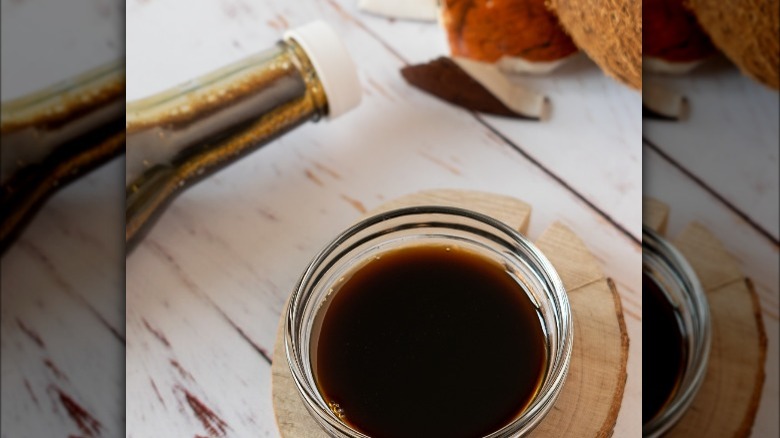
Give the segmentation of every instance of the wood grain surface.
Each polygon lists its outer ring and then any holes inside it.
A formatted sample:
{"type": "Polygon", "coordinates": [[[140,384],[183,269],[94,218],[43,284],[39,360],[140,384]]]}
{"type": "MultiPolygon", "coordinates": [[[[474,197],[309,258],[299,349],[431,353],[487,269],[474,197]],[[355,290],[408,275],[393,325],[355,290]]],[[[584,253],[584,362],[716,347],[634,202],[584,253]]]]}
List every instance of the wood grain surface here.
{"type": "MultiPolygon", "coordinates": [[[[56,193],[8,250],[0,256],[0,359],[2,399],[0,410],[3,437],[31,438],[53,436],[121,436],[124,432],[124,350],[125,346],[123,244],[117,233],[122,233],[123,186],[124,160],[115,160],[56,193]]],[[[125,8],[122,3],[85,0],[35,0],[23,2],[2,1],[0,19],[2,36],[0,96],[5,103],[77,76],[93,68],[120,60],[125,45],[116,25],[125,8]]]]}
{"type": "MultiPolygon", "coordinates": [[[[566,383],[555,405],[531,436],[540,437],[600,437],[611,436],[622,400],[625,384],[629,342],[619,295],[580,239],[564,225],[555,222],[535,242],[554,266],[564,282],[573,312],[574,338],[572,357],[566,383]]],[[[522,232],[530,218],[531,210],[528,204],[509,197],[471,191],[435,190],[408,195],[384,204],[371,213],[378,213],[396,208],[420,205],[444,205],[466,208],[494,217],[522,232]]],[[[276,360],[272,366],[272,395],[277,424],[282,437],[318,438],[327,436],[310,416],[299,395],[286,360],[276,360]]],[[[274,357],[285,357],[282,318],[277,335],[274,351],[274,357]]]]}
{"type": "MultiPolygon", "coordinates": [[[[447,51],[437,24],[393,20],[360,13],[354,0],[249,1],[243,0],[133,0],[126,2],[127,99],[146,96],[263,49],[289,28],[319,18],[335,27],[358,62],[364,98],[359,110],[335,122],[304,126],[180,196],[126,264],[126,303],[114,268],[98,269],[122,247],[110,225],[121,223],[121,212],[111,203],[123,195],[120,167],[106,167],[57,194],[2,259],[2,425],[7,436],[84,435],[70,399],[101,424],[99,436],[117,436],[126,421],[126,437],[278,436],[271,401],[271,364],[277,321],[298,275],[316,251],[332,236],[367,211],[389,200],[416,191],[445,187],[486,191],[525,200],[536,208],[527,233],[533,239],[558,220],[578,235],[616,285],[623,305],[629,337],[628,379],[613,436],[638,436],[641,432],[641,192],[667,203],[673,212],[666,229],[674,236],[695,220],[717,235],[757,293],[768,339],[765,382],[751,436],[777,436],[779,346],[778,308],[777,177],[777,96],[752,83],[723,61],[705,67],[696,77],[671,78],[663,84],[690,97],[692,117],[708,136],[677,133],[683,127],[653,122],[644,125],[645,147],[638,141],[643,133],[640,96],[608,79],[584,56],[571,61],[551,76],[512,78],[551,97],[553,106],[549,122],[534,123],[479,116],[453,108],[408,87],[397,72],[404,65],[426,61],[447,51]],[[723,160],[723,138],[751,152],[723,160]],[[712,90],[728,90],[729,102],[712,97],[712,90]],[[705,130],[712,125],[731,128],[724,136],[705,130]],[[122,355],[123,315],[126,319],[126,363],[122,355]],[[126,387],[127,401],[111,397],[126,387]],[[69,398],[62,397],[51,385],[58,385],[69,398]]],[[[3,2],[3,33],[23,24],[12,11],[36,2],[3,2]]],[[[117,32],[109,29],[100,48],[78,46],[96,56],[117,45],[117,32]]],[[[105,2],[88,2],[100,19],[112,22],[118,15],[105,12],[105,2]]],[[[50,79],[29,75],[32,84],[50,79]]],[[[52,71],[29,69],[42,76],[52,71]]]]}
{"type": "Polygon", "coordinates": [[[657,200],[652,198],[646,197],[643,201],[643,224],[664,235],[667,226],[669,209],[668,206],[657,200]]]}
{"type": "MultiPolygon", "coordinates": [[[[270,363],[277,359],[273,353],[277,323],[296,280],[310,259],[329,239],[360,216],[391,199],[423,190],[446,188],[482,191],[522,199],[536,209],[527,231],[532,239],[558,220],[578,234],[616,285],[622,300],[629,337],[641,339],[640,256],[640,96],[605,77],[595,65],[582,58],[546,80],[533,78],[533,85],[551,96],[555,107],[549,123],[511,122],[494,118],[482,118],[428,96],[408,86],[398,72],[402,66],[442,54],[447,49],[436,23],[394,22],[359,12],[353,0],[304,0],[297,2],[195,1],[185,4],[168,0],[127,2],[127,99],[141,97],[257,51],[279,38],[285,29],[319,18],[329,22],[344,39],[358,66],[364,99],[358,109],[337,120],[303,126],[190,190],[177,199],[127,261],[127,415],[129,437],[210,435],[183,390],[187,391],[227,424],[225,436],[278,436],[271,404],[270,363]]],[[[628,378],[615,429],[616,437],[640,433],[641,345],[630,344],[628,378]]]]}
{"type": "MultiPolygon", "coordinates": [[[[749,280],[740,272],[739,267],[715,236],[702,225],[694,222],[688,225],[672,242],[691,264],[705,291],[710,310],[712,329],[712,340],[707,372],[703,383],[687,412],[666,435],[670,437],[713,436],[745,437],[751,434],[765,380],[765,363],[767,347],[767,338],[762,318],[758,296],[753,289],[749,280]]],[[[663,217],[662,222],[666,221],[670,209],[658,201],[645,213],[648,218],[663,217]]]]}
{"type": "Polygon", "coordinates": [[[120,436],[124,431],[124,357],[125,345],[123,275],[124,246],[121,239],[123,202],[114,194],[122,189],[123,160],[116,160],[57,193],[1,259],[0,291],[2,299],[0,303],[2,339],[0,346],[2,401],[2,433],[4,437],[85,436],[120,436]]]}
{"type": "Polygon", "coordinates": [[[687,75],[660,75],[647,80],[686,97],[690,114],[682,124],[648,120],[643,124],[642,135],[654,151],[665,155],[672,162],[680,166],[701,184],[719,196],[729,207],[746,213],[753,223],[776,241],[780,238],[778,215],[778,184],[780,177],[777,171],[780,153],[777,146],[780,135],[778,93],[741,74],[739,70],[722,57],[714,57],[687,75]]]}

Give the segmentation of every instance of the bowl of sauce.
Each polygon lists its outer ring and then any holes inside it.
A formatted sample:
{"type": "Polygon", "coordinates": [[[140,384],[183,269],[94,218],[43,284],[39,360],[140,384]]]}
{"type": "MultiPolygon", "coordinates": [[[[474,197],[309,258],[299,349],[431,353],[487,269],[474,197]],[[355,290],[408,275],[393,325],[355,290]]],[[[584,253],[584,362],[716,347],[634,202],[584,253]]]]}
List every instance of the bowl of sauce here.
{"type": "Polygon", "coordinates": [[[285,344],[288,362],[301,397],[315,421],[331,436],[384,438],[445,436],[454,438],[519,437],[531,431],[551,408],[563,386],[572,353],[572,319],[568,299],[560,278],[544,255],[523,236],[495,219],[467,210],[445,207],[412,207],[383,213],[364,220],[336,237],[308,266],[291,297],[285,320],[285,344]]]}

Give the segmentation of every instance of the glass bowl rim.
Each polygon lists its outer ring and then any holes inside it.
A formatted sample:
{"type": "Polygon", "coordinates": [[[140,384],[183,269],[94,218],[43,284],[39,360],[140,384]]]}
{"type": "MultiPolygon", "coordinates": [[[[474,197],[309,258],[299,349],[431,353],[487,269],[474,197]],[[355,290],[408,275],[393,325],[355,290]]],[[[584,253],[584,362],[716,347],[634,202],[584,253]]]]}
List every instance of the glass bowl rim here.
{"type": "MultiPolygon", "coordinates": [[[[371,438],[341,421],[330,410],[321,406],[316,387],[311,387],[297,353],[296,325],[297,313],[305,308],[305,299],[301,297],[315,273],[332,254],[337,253],[339,248],[359,233],[390,220],[402,218],[416,224],[410,219],[424,215],[442,215],[455,218],[464,218],[480,225],[487,226],[490,231],[503,233],[516,251],[530,257],[534,264],[530,267],[545,278],[544,294],[547,300],[551,295],[555,300],[553,307],[559,343],[557,354],[549,359],[553,364],[538,394],[519,416],[506,425],[482,438],[510,437],[521,431],[530,431],[543,419],[557,399],[567,375],[571,358],[573,339],[573,318],[566,290],[556,270],[543,253],[525,236],[505,223],[479,212],[459,207],[432,205],[420,205],[389,210],[365,218],[340,233],[321,250],[307,266],[297,283],[288,302],[285,314],[284,331],[285,356],[298,392],[306,408],[321,427],[331,428],[346,436],[361,438],[371,438]]],[[[419,223],[441,228],[449,224],[428,220],[419,223]]]]}

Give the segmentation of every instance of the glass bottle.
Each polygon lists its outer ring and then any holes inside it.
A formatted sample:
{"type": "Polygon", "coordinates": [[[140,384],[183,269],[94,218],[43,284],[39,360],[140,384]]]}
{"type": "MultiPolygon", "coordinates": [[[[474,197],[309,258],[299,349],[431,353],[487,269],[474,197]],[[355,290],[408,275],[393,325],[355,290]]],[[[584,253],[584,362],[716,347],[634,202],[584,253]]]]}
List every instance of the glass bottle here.
{"type": "Polygon", "coordinates": [[[126,249],[130,252],[172,200],[185,189],[307,121],[316,121],[324,117],[332,119],[352,109],[361,101],[361,91],[355,66],[341,41],[332,29],[320,20],[287,32],[284,38],[268,49],[172,89],[132,103],[128,103],[126,109],[127,146],[126,183],[126,249]]]}
{"type": "Polygon", "coordinates": [[[0,255],[4,252],[21,232],[24,227],[50,196],[59,189],[124,152],[125,138],[123,115],[125,88],[125,68],[124,59],[103,65],[77,76],[25,96],[2,103],[0,115],[0,199],[2,206],[0,213],[0,255]]]}

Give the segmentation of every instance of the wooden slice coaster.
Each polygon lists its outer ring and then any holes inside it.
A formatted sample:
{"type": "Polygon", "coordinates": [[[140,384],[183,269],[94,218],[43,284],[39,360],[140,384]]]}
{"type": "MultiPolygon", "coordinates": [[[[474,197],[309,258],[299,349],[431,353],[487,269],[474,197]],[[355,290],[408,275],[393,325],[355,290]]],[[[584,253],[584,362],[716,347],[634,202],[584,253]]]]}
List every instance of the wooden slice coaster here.
{"type": "MultiPolygon", "coordinates": [[[[612,434],[622,399],[627,375],[628,339],[620,298],[611,280],[605,277],[598,263],[575,234],[562,224],[554,222],[536,242],[557,270],[567,290],[574,317],[574,341],[569,373],[563,389],[555,405],[533,433],[533,437],[607,437],[612,434]]],[[[514,198],[486,193],[451,190],[433,190],[409,195],[383,205],[371,214],[402,207],[421,205],[441,205],[465,208],[492,216],[525,234],[531,214],[530,206],[514,198]]],[[[311,417],[303,404],[292,378],[285,353],[281,320],[274,350],[272,370],[272,390],[273,404],[280,435],[285,438],[320,438],[328,436],[311,417]]]]}
{"type": "Polygon", "coordinates": [[[661,234],[665,234],[668,218],[669,209],[668,206],[652,198],[643,198],[643,225],[647,226],[661,234]]]}
{"type": "MultiPolygon", "coordinates": [[[[749,435],[755,418],[765,377],[764,365],[766,357],[767,339],[761,315],[759,299],[750,282],[742,273],[736,262],[726,251],[720,241],[701,224],[692,222],[672,241],[694,269],[705,291],[710,309],[712,325],[712,342],[706,377],[693,403],[680,421],[667,433],[666,437],[712,436],[744,437],[749,435]]],[[[645,209],[650,206],[652,211],[643,212],[646,219],[653,218],[645,223],[655,229],[667,222],[669,208],[658,201],[645,201],[645,209]]]]}

